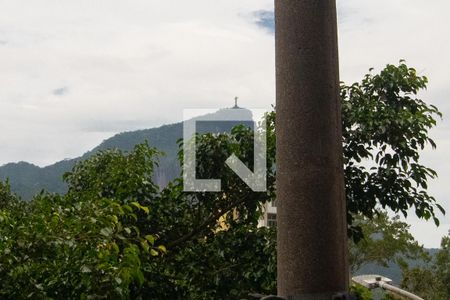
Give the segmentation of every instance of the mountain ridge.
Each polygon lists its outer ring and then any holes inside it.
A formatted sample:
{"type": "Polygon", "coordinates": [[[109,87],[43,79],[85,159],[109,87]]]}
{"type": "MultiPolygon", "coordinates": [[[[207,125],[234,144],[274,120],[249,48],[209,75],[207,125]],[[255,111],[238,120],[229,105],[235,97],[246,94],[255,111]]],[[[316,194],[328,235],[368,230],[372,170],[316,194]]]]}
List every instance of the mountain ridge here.
{"type": "MultiPolygon", "coordinates": [[[[126,152],[132,150],[135,145],[148,141],[150,146],[155,147],[166,155],[159,157],[159,166],[155,172],[154,180],[160,186],[164,186],[171,180],[180,175],[180,168],[177,157],[178,147],[177,142],[183,135],[183,122],[168,124],[153,128],[122,132],[102,141],[98,146],[78,157],[71,159],[62,160],[48,166],[42,167],[23,161],[15,163],[8,163],[0,167],[0,180],[3,181],[9,180],[12,191],[25,200],[31,200],[33,196],[44,190],[53,193],[58,193],[63,194],[67,191],[67,187],[62,178],[63,174],[71,170],[76,163],[87,159],[100,151],[111,149],[119,149],[126,152]]],[[[254,125],[247,122],[229,121],[201,121],[197,123],[197,133],[212,132],[210,133],[229,132],[235,125],[244,123],[246,125],[251,127],[254,125]]],[[[243,116],[249,117],[253,116],[250,110],[240,108],[243,116]]],[[[215,115],[220,116],[225,109],[222,109],[210,114],[204,116],[215,115]]]]}

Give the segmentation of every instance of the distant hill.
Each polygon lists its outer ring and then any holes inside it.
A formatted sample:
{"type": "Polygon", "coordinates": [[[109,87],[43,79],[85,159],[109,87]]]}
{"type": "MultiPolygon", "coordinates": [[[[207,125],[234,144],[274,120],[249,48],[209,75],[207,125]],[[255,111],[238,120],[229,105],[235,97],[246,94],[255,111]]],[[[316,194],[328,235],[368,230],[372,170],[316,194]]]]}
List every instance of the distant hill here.
{"type": "MultiPolygon", "coordinates": [[[[36,194],[43,190],[64,194],[68,188],[62,179],[63,174],[71,170],[76,163],[84,160],[101,150],[112,149],[116,148],[125,151],[131,151],[135,145],[148,141],[150,145],[165,153],[165,156],[160,158],[159,168],[155,171],[155,181],[158,185],[163,186],[180,174],[180,168],[177,157],[178,148],[177,141],[183,136],[183,124],[181,122],[173,124],[167,125],[156,128],[120,133],[104,141],[92,150],[77,158],[64,160],[43,168],[37,166],[26,162],[12,163],[7,164],[0,167],[0,180],[4,181],[8,178],[13,191],[26,200],[30,200],[36,194]]],[[[379,274],[392,279],[397,284],[401,282],[402,276],[400,267],[394,263],[390,263],[387,268],[374,264],[368,264],[363,266],[355,275],[366,274],[379,274]]],[[[240,122],[197,122],[197,132],[201,133],[208,132],[216,133],[223,132],[228,132],[240,122]]],[[[436,249],[427,249],[432,256],[439,250],[436,249]]],[[[420,265],[420,262],[411,261],[408,263],[412,266],[420,265]]],[[[243,122],[247,126],[252,127],[253,123],[243,122]]]]}
{"type": "MultiPolygon", "coordinates": [[[[367,264],[361,267],[361,269],[357,271],[355,275],[374,274],[381,275],[388,278],[392,279],[395,284],[399,285],[402,280],[402,271],[400,267],[395,262],[389,262],[388,267],[384,267],[373,263],[367,264]]],[[[410,268],[411,267],[423,266],[424,262],[421,260],[411,260],[405,259],[410,268]]],[[[425,249],[432,258],[438,253],[439,249],[425,249]]]]}
{"type": "MultiPolygon", "coordinates": [[[[62,179],[63,174],[71,170],[75,164],[88,158],[99,151],[109,149],[120,149],[124,151],[131,151],[135,145],[148,141],[150,145],[165,153],[165,156],[160,158],[159,167],[156,171],[154,180],[160,186],[164,186],[171,180],[180,175],[180,168],[177,156],[178,148],[177,141],[182,138],[183,132],[183,124],[181,123],[166,125],[156,128],[120,133],[104,141],[98,146],[80,157],[61,161],[49,166],[42,168],[26,162],[12,163],[7,164],[0,167],[0,181],[9,180],[12,190],[23,199],[30,200],[36,194],[43,190],[64,194],[68,188],[62,179]]],[[[209,132],[213,133],[228,132],[239,123],[243,123],[248,126],[253,127],[253,122],[220,121],[220,122],[201,121],[197,123],[197,132],[202,133],[209,132]]],[[[251,118],[251,111],[241,108],[243,114],[251,118]]],[[[219,114],[224,110],[220,110],[215,114],[219,114]]]]}

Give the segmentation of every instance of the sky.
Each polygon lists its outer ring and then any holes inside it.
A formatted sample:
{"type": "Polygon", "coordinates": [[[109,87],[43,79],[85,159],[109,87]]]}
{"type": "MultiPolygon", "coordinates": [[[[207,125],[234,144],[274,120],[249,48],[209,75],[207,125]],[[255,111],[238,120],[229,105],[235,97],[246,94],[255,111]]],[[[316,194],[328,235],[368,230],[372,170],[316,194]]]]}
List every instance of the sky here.
{"type": "MultiPolygon", "coordinates": [[[[119,132],[153,127],[182,120],[183,110],[197,108],[210,109],[234,106],[234,97],[239,96],[239,106],[251,108],[270,108],[275,102],[275,76],[273,14],[273,0],[126,0],[0,0],[0,165],[10,162],[25,161],[44,166],[66,158],[77,157],[96,146],[103,140],[119,132]]],[[[384,65],[404,59],[422,75],[428,76],[430,81],[427,91],[421,94],[422,99],[437,106],[444,114],[444,118],[431,133],[439,149],[422,153],[423,163],[435,169],[441,177],[431,183],[430,191],[449,212],[439,228],[411,217],[408,221],[416,238],[427,247],[438,247],[440,240],[450,228],[450,158],[450,75],[450,60],[447,56],[450,52],[450,2],[446,0],[395,0],[338,0],[340,68],[341,80],[349,83],[360,80],[371,66],[378,72],[384,65]]]]}

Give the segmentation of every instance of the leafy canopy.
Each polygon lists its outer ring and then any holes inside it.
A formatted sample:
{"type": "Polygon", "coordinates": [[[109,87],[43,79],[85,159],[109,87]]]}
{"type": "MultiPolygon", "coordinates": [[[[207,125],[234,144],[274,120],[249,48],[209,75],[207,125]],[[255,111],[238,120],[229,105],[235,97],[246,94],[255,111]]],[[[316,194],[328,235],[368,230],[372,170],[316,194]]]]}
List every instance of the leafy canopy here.
{"type": "MultiPolygon", "coordinates": [[[[427,181],[437,177],[436,171],[421,164],[420,159],[420,152],[428,145],[435,149],[435,143],[429,136],[429,129],[436,125],[436,117],[442,116],[436,107],[428,104],[418,98],[418,93],[426,87],[428,81],[425,76],[418,76],[415,69],[408,67],[402,60],[398,66],[388,65],[378,74],[368,73],[361,82],[347,86],[342,84],[341,91],[343,122],[344,170],[349,226],[353,223],[353,215],[363,215],[370,218],[387,209],[406,216],[410,208],[414,209],[417,216],[426,220],[432,218],[438,226],[440,222],[436,216],[436,209],[444,214],[444,210],[427,191],[427,181]]],[[[357,238],[361,238],[361,231],[358,227],[350,226],[350,233],[357,238]]]]}
{"type": "Polygon", "coordinates": [[[402,287],[426,299],[435,300],[446,300],[450,298],[450,237],[448,236],[442,239],[441,248],[435,256],[431,259],[427,265],[420,267],[409,268],[405,265],[403,271],[404,275],[402,287]]]}
{"type": "MultiPolygon", "coordinates": [[[[253,130],[239,125],[229,133],[197,135],[198,178],[221,178],[223,190],[218,193],[185,193],[180,178],[161,189],[152,181],[160,153],[146,144],[138,145],[128,153],[117,150],[104,151],[77,165],[64,177],[70,188],[66,195],[43,193],[36,195],[31,203],[19,202],[5,183],[0,186],[0,298],[57,298],[216,299],[243,298],[250,292],[276,293],[276,250],[274,229],[257,227],[264,203],[275,200],[275,134],[275,111],[266,115],[268,144],[267,167],[268,192],[254,193],[223,162],[233,153],[251,168],[253,159],[253,130]]],[[[412,206],[420,218],[437,220],[434,209],[443,210],[427,192],[427,181],[435,177],[436,173],[420,163],[420,150],[434,142],[428,138],[428,130],[436,124],[435,117],[440,115],[437,109],[416,98],[418,92],[426,87],[427,80],[401,62],[399,66],[389,65],[378,74],[367,74],[361,83],[341,87],[343,110],[343,137],[349,232],[356,238],[362,238],[363,226],[358,221],[358,215],[370,220],[388,209],[405,214],[412,206]]]]}

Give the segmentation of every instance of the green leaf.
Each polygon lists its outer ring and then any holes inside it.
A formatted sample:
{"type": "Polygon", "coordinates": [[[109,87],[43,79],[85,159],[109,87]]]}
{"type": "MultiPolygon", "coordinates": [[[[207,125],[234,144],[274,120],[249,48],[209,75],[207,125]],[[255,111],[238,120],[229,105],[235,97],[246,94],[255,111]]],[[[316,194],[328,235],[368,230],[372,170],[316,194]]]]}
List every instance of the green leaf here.
{"type": "Polygon", "coordinates": [[[146,235],[145,238],[151,245],[153,245],[155,241],[155,239],[153,235],[146,235]]]}
{"type": "Polygon", "coordinates": [[[159,244],[158,249],[164,253],[167,253],[167,250],[165,246],[161,245],[160,246],[159,244]]]}
{"type": "Polygon", "coordinates": [[[141,210],[143,210],[147,215],[149,212],[149,208],[144,206],[143,206],[137,202],[131,202],[130,204],[141,210]]]}
{"type": "Polygon", "coordinates": [[[110,237],[112,235],[113,231],[111,228],[107,227],[104,228],[100,230],[100,234],[101,234],[106,237],[110,237]]]}
{"type": "Polygon", "coordinates": [[[145,240],[141,240],[141,245],[145,252],[148,253],[150,248],[150,247],[147,241],[145,240]]]}

